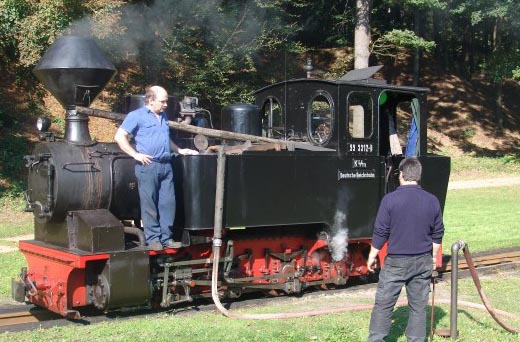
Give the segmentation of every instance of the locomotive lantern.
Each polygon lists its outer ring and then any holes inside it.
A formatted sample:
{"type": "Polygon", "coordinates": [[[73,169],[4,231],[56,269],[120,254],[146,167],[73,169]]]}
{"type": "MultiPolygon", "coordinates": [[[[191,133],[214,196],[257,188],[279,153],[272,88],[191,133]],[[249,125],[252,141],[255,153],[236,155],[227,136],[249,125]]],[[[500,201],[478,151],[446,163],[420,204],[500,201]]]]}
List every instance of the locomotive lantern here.
{"type": "Polygon", "coordinates": [[[422,186],[437,196],[444,207],[450,168],[450,158],[427,153],[427,88],[394,86],[371,78],[378,68],[356,70],[335,81],[312,79],[289,80],[257,90],[255,104],[234,104],[223,109],[223,131],[208,129],[208,122],[197,124],[198,102],[189,96],[181,103],[172,98],[180,116],[170,124],[192,133],[182,135],[186,143],[198,146],[202,154],[175,157],[173,162],[177,208],[174,226],[183,229],[183,248],[152,251],[146,246],[140,222],[139,201],[134,173],[134,161],[114,144],[98,143],[89,138],[87,109],[75,106],[88,107],[114,74],[115,69],[92,40],[76,37],[65,37],[56,41],[35,69],[35,74],[66,109],[65,139],[55,141],[44,134],[31,155],[26,157],[28,170],[27,210],[34,212],[35,239],[19,243],[28,265],[13,283],[13,298],[22,301],[26,300],[68,317],[80,317],[80,308],[92,306],[105,311],[138,306],[169,306],[211,295],[211,286],[223,297],[236,297],[247,291],[301,292],[308,288],[344,285],[350,277],[368,276],[366,265],[373,225],[381,198],[398,185],[397,165],[406,156],[416,156],[423,164],[422,186]],[[228,144],[223,182],[217,181],[218,165],[215,145],[228,144]],[[215,220],[216,189],[222,190],[222,231],[215,220]],[[216,252],[211,246],[214,239],[219,241],[216,252]],[[250,140],[245,143],[230,143],[231,140],[250,140]],[[202,133],[213,138],[207,141],[202,133]]]}

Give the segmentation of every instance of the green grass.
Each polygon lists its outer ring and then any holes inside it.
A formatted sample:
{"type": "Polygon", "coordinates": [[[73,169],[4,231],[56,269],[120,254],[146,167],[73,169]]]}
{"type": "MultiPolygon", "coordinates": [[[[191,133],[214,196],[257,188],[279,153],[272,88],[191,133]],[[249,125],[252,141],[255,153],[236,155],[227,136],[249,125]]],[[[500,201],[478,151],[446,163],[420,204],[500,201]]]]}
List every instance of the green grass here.
{"type": "MultiPolygon", "coordinates": [[[[182,316],[171,314],[160,314],[125,320],[116,320],[90,326],[78,325],[15,333],[5,333],[0,336],[0,340],[11,341],[83,341],[87,340],[114,341],[231,341],[235,342],[244,341],[366,341],[370,311],[351,312],[285,320],[243,320],[226,318],[216,312],[182,316]]],[[[511,335],[500,328],[485,311],[459,306],[458,323],[459,337],[458,341],[500,341],[506,342],[519,341],[518,336],[511,335]]],[[[253,313],[268,312],[291,312],[308,310],[318,305],[320,308],[350,306],[353,302],[373,300],[365,298],[356,299],[342,295],[349,292],[347,288],[342,294],[316,297],[307,301],[303,300],[292,301],[286,300],[268,307],[252,308],[233,312],[253,313]]],[[[490,300],[496,308],[520,315],[520,307],[509,298],[520,298],[520,278],[502,277],[498,279],[482,279],[482,284],[490,300]],[[502,296],[506,290],[509,296],[502,296]]],[[[407,322],[408,308],[402,307],[396,309],[389,341],[404,342],[403,332],[407,322]]],[[[476,292],[471,280],[459,280],[459,299],[480,303],[476,292]]],[[[449,306],[436,304],[435,328],[449,328],[449,306]]],[[[520,328],[520,322],[507,321],[514,327],[520,328]]],[[[436,335],[433,341],[447,341],[436,335]]]]}
{"type": "Polygon", "coordinates": [[[12,237],[22,235],[30,234],[34,232],[33,221],[31,220],[24,221],[17,223],[0,223],[0,239],[12,237]]]}
{"type": "Polygon", "coordinates": [[[471,252],[481,251],[520,246],[520,185],[515,186],[457,190],[448,191],[444,213],[445,233],[444,240],[444,254],[449,254],[452,243],[458,240],[464,240],[468,245],[471,252]]]}
{"type": "Polygon", "coordinates": [[[12,252],[4,253],[0,254],[0,303],[5,302],[11,298],[11,278],[15,278],[19,274],[22,267],[26,266],[26,262],[25,259],[21,253],[17,251],[12,252]]]}
{"type": "Polygon", "coordinates": [[[451,171],[450,180],[464,180],[486,178],[515,176],[520,177],[520,155],[507,155],[499,158],[483,157],[476,158],[465,156],[451,158],[451,171]]]}

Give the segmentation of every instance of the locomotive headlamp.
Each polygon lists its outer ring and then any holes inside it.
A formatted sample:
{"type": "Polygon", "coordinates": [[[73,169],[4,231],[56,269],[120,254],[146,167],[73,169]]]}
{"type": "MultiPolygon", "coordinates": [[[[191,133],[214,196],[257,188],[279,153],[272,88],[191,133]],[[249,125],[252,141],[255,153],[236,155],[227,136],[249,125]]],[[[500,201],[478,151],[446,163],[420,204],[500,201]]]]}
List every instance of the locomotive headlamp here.
{"type": "Polygon", "coordinates": [[[47,118],[38,118],[37,123],[37,127],[38,131],[43,132],[47,132],[49,129],[51,125],[51,123],[49,119],[47,118]]]}
{"type": "Polygon", "coordinates": [[[39,132],[38,131],[38,136],[41,142],[42,141],[47,140],[53,142],[51,141],[55,141],[55,137],[53,132],[49,132],[49,129],[51,125],[51,123],[50,119],[46,118],[38,118],[36,126],[39,132]]]}

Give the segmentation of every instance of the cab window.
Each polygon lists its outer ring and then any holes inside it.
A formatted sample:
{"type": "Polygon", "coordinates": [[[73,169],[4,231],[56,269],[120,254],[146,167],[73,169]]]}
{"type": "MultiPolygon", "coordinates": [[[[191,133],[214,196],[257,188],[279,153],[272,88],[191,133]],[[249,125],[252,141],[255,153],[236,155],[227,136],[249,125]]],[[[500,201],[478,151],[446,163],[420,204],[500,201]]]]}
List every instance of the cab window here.
{"type": "Polygon", "coordinates": [[[351,92],[347,98],[348,118],[348,130],[350,138],[359,139],[366,139],[371,137],[373,130],[373,102],[370,94],[361,92],[351,92]]]}
{"type": "Polygon", "coordinates": [[[333,120],[334,116],[331,96],[327,92],[321,91],[314,96],[309,104],[308,110],[307,112],[308,116],[307,120],[308,124],[308,134],[312,143],[319,145],[324,145],[328,143],[332,136],[333,120]]]}
{"type": "Polygon", "coordinates": [[[271,138],[281,139],[285,139],[285,123],[283,119],[283,115],[281,106],[279,102],[273,97],[269,97],[264,103],[262,107],[262,132],[263,136],[271,138]]]}

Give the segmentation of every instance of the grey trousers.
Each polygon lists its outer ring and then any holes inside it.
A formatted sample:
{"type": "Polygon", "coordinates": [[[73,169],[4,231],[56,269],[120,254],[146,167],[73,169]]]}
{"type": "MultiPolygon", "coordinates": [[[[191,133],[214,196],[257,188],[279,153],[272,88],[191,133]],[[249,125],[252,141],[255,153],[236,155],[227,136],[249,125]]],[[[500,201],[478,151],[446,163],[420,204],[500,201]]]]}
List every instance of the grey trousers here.
{"type": "Polygon", "coordinates": [[[394,308],[400,293],[403,286],[406,286],[406,291],[408,299],[409,314],[407,327],[405,332],[408,342],[424,342],[426,338],[426,322],[427,318],[426,309],[430,287],[432,267],[432,257],[430,253],[421,255],[405,257],[386,257],[384,266],[381,271],[374,306],[371,317],[368,342],[378,342],[383,341],[389,332],[394,308]]]}

